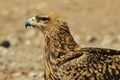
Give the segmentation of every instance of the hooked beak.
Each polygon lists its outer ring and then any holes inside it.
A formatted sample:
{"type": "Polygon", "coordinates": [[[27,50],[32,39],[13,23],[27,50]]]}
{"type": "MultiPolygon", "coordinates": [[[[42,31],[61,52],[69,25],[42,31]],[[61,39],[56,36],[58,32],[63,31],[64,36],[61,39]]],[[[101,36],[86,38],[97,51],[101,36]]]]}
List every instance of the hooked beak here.
{"type": "Polygon", "coordinates": [[[31,17],[33,18],[29,18],[25,23],[25,27],[27,30],[27,27],[31,26],[35,28],[42,29],[46,27],[46,26],[43,21],[39,22],[37,20],[35,17],[31,17]]]}
{"type": "Polygon", "coordinates": [[[27,30],[27,27],[32,26],[34,21],[35,21],[35,17],[33,17],[29,19],[25,22],[25,27],[27,30]]]}

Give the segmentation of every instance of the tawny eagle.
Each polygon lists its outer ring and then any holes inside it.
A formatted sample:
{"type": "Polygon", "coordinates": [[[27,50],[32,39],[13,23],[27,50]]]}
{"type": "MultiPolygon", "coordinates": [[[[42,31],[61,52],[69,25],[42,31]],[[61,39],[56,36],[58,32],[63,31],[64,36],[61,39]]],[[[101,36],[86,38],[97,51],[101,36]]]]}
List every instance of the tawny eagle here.
{"type": "Polygon", "coordinates": [[[29,26],[39,29],[43,32],[45,39],[45,45],[43,58],[44,64],[44,76],[45,80],[120,80],[120,51],[116,50],[109,49],[103,48],[99,48],[89,47],[81,48],[75,41],[70,32],[68,25],[65,21],[65,20],[55,13],[51,13],[51,12],[49,13],[40,13],[34,17],[31,18],[26,21],[25,26],[27,28],[29,26]]]}

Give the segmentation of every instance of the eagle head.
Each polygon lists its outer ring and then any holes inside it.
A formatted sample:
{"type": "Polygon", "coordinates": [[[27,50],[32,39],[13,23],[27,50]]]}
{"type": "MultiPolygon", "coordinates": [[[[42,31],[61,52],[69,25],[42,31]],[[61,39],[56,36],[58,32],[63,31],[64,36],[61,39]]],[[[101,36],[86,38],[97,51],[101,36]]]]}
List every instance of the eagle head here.
{"type": "Polygon", "coordinates": [[[32,26],[32,27],[40,29],[41,31],[45,33],[46,32],[53,32],[54,30],[58,31],[59,29],[64,27],[64,28],[68,26],[66,26],[67,24],[60,16],[55,13],[51,12],[48,13],[40,13],[34,17],[30,18],[26,21],[25,25],[26,29],[28,26],[32,26]]]}

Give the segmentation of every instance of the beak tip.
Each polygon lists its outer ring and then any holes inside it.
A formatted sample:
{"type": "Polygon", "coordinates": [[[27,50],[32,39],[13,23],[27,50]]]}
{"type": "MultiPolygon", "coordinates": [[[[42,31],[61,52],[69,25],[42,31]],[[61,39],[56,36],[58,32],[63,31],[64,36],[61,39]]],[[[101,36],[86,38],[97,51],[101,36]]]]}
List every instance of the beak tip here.
{"type": "Polygon", "coordinates": [[[28,26],[31,26],[31,21],[29,19],[28,21],[26,21],[25,26],[26,30],[28,26]]]}
{"type": "Polygon", "coordinates": [[[27,29],[27,25],[25,25],[26,30],[27,29]]]}
{"type": "Polygon", "coordinates": [[[27,22],[26,21],[25,25],[26,30],[28,26],[29,26],[27,22]]]}
{"type": "Polygon", "coordinates": [[[25,24],[25,25],[26,30],[28,26],[32,26],[32,25],[34,21],[35,17],[28,19],[25,24]]]}

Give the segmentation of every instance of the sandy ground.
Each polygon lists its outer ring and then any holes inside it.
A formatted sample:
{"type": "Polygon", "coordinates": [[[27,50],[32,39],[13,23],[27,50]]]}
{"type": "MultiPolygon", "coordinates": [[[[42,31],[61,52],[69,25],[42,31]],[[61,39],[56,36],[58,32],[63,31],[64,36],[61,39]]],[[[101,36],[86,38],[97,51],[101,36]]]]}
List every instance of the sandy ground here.
{"type": "Polygon", "coordinates": [[[10,46],[9,48],[5,48],[1,46],[0,47],[0,80],[43,80],[42,61],[42,55],[44,43],[44,37],[42,33],[38,30],[32,29],[34,28],[25,29],[24,26],[25,21],[29,18],[36,15],[39,12],[44,12],[48,11],[52,12],[56,12],[62,16],[68,23],[70,27],[71,32],[75,39],[81,46],[85,46],[100,47],[116,49],[120,50],[120,1],[118,0],[72,0],[74,1],[66,0],[36,0],[11,0],[13,1],[7,0],[1,0],[0,3],[0,43],[1,43],[6,40],[10,41],[10,46]]]}

